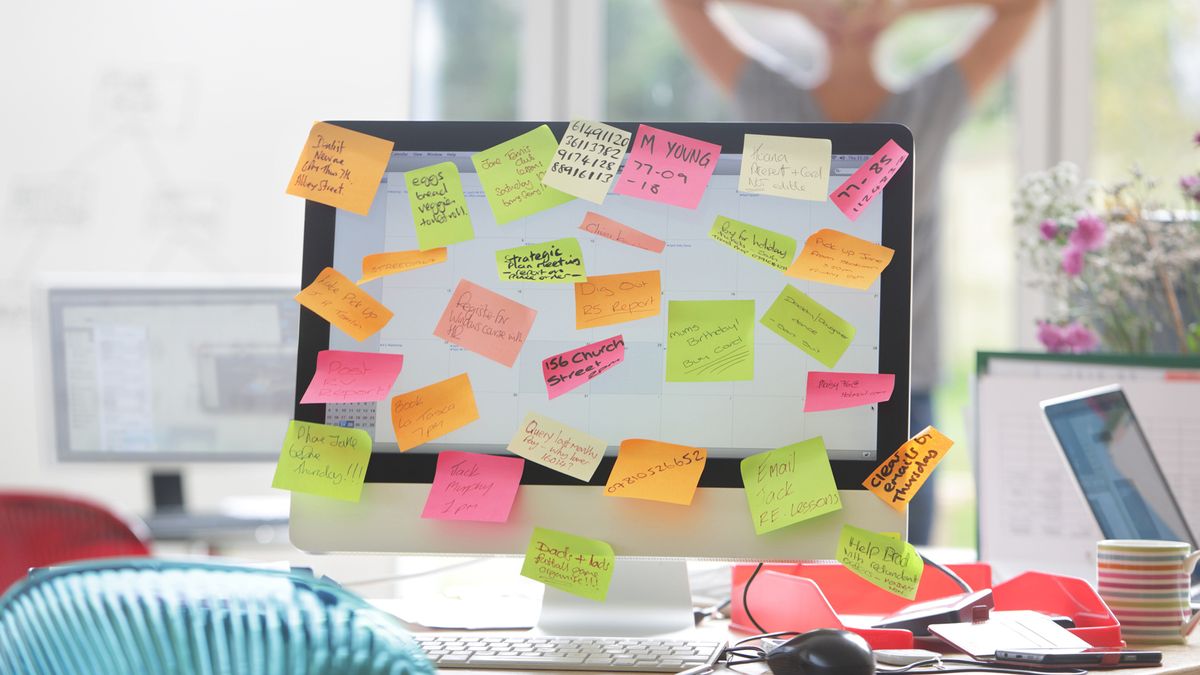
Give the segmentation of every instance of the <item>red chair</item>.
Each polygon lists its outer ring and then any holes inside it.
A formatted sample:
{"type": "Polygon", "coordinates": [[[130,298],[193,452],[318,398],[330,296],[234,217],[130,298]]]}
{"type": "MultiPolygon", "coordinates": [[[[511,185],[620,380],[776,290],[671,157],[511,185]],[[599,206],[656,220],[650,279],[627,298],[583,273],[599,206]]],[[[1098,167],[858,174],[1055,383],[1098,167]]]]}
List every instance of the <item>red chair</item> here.
{"type": "Polygon", "coordinates": [[[148,556],[149,552],[146,541],[135,532],[133,527],[102,505],[72,497],[36,493],[0,492],[0,594],[26,575],[29,569],[78,560],[122,556],[148,556]]]}

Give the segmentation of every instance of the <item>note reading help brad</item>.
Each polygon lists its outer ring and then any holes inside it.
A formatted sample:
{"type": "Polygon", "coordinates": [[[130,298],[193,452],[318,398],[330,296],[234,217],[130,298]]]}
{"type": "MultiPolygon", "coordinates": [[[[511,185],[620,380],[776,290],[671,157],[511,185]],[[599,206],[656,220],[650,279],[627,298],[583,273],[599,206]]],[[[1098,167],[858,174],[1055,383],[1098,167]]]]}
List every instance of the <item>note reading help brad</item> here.
{"type": "Polygon", "coordinates": [[[541,179],[554,157],[557,143],[548,126],[543,124],[535,129],[472,156],[480,182],[493,212],[497,224],[502,224],[527,216],[572,200],[572,196],[543,184],[541,179]]]}
{"type": "Polygon", "coordinates": [[[380,277],[403,272],[443,262],[447,259],[447,249],[443,247],[425,251],[415,250],[371,254],[364,256],[362,263],[362,277],[356,284],[362,284],[380,277]]]}
{"type": "Polygon", "coordinates": [[[794,257],[797,244],[793,238],[746,223],[718,215],[709,234],[711,238],[752,259],[781,271],[785,270],[794,257]]]}
{"type": "Polygon", "coordinates": [[[833,368],[853,340],[856,330],[854,326],[818,303],[809,296],[789,285],[785,285],[779,296],[760,320],[761,323],[829,368],[833,368]]]}
{"type": "Polygon", "coordinates": [[[922,486],[937,465],[952,447],[953,441],[931,426],[927,426],[924,430],[906,442],[874,470],[862,484],[896,511],[903,511],[922,486]]]}
{"type": "Polygon", "coordinates": [[[360,342],[381,329],[392,318],[393,313],[333,267],[326,267],[309,286],[300,291],[295,297],[298,302],[360,342]]]}
{"type": "Polygon", "coordinates": [[[914,599],[923,571],[923,561],[912,545],[883,533],[877,533],[850,525],[844,525],[839,538],[836,560],[860,577],[889,592],[908,599],[914,599]]]}
{"type": "Polygon", "coordinates": [[[419,248],[423,251],[474,239],[474,233],[459,172],[455,164],[448,161],[427,167],[407,171],[404,175],[419,248]]]}
{"type": "Polygon", "coordinates": [[[505,249],[497,250],[495,255],[499,279],[507,281],[520,281],[550,283],[572,283],[586,280],[587,276],[584,265],[582,251],[576,238],[564,238],[547,242],[505,249]]]}
{"type": "Polygon", "coordinates": [[[745,134],[738,188],[741,192],[765,194],[789,198],[817,201],[824,201],[827,195],[830,170],[832,142],[826,139],[745,134]]]}
{"type": "Polygon", "coordinates": [[[519,458],[454,451],[442,451],[438,456],[436,471],[421,517],[429,519],[506,522],[519,487],[525,461],[519,458]]]}
{"type": "Polygon", "coordinates": [[[275,488],[355,502],[359,500],[372,449],[371,436],[364,430],[292,420],[290,423],[272,483],[275,488]]]}
{"type": "Polygon", "coordinates": [[[630,139],[629,132],[602,123],[576,119],[572,120],[557,148],[554,159],[542,180],[543,184],[575,196],[598,204],[603,202],[614,179],[630,139]]]}
{"type": "Polygon", "coordinates": [[[746,457],[739,464],[756,534],[762,534],[843,508],[822,436],[808,440],[746,457]]]}
{"type": "Polygon", "coordinates": [[[528,335],[536,314],[535,310],[471,282],[463,278],[454,292],[434,331],[434,335],[509,367],[513,365],[528,335]]]}
{"type": "Polygon", "coordinates": [[[572,428],[536,412],[530,411],[507,446],[509,451],[519,456],[585,482],[590,480],[603,456],[608,445],[605,441],[582,431],[572,428]]]}
{"type": "Polygon", "coordinates": [[[626,322],[658,315],[661,309],[661,279],[659,270],[596,276],[590,276],[587,282],[575,283],[576,325],[577,330],[626,322]]]}
{"type": "Polygon", "coordinates": [[[317,356],[315,373],[300,402],[304,404],[317,403],[341,403],[379,401],[387,396],[402,368],[404,357],[398,354],[333,350],[321,350],[317,356]]]}
{"type": "Polygon", "coordinates": [[[881,402],[889,400],[892,396],[895,378],[895,374],[865,373],[842,373],[809,371],[808,376],[804,412],[815,412],[841,409],[881,402]]]}
{"type": "Polygon", "coordinates": [[[623,361],[625,348],[623,337],[619,335],[607,339],[549,357],[542,361],[542,370],[549,399],[554,399],[590,381],[623,361]]]}
{"type": "Polygon", "coordinates": [[[721,151],[718,145],[644,125],[639,125],[629,156],[614,188],[615,193],[687,208],[696,208],[715,169],[721,151]]]}
{"type": "Polygon", "coordinates": [[[637,498],[690,506],[707,458],[707,449],[640,439],[628,439],[621,442],[618,454],[604,492],[608,496],[637,498]]]}
{"type": "Polygon", "coordinates": [[[391,418],[399,450],[405,451],[438,438],[478,419],[479,415],[468,375],[464,373],[431,385],[395,396],[391,400],[391,418]]]}
{"type": "Polygon", "coordinates": [[[585,214],[583,222],[578,229],[624,244],[656,253],[661,253],[665,247],[665,241],[656,238],[605,216],[590,211],[585,214]]]}
{"type": "Polygon", "coordinates": [[[525,557],[521,571],[521,575],[569,593],[602,602],[606,597],[615,563],[615,556],[611,545],[603,541],[578,536],[563,532],[535,527],[525,557]]]}
{"type": "Polygon", "coordinates": [[[836,189],[829,195],[830,199],[853,222],[874,198],[886,185],[910,154],[893,141],[889,139],[885,145],[873,155],[836,189]]]}
{"type": "Polygon", "coordinates": [[[785,272],[787,276],[861,290],[868,289],[892,260],[895,250],[831,229],[826,228],[818,231],[808,238],[800,254],[785,272]]]}
{"type": "Polygon", "coordinates": [[[753,300],[728,300],[678,301],[668,301],[668,336],[666,350],[666,382],[708,382],[753,380],[754,376],[754,326],[755,304],[753,300]]]}
{"type": "Polygon", "coordinates": [[[286,193],[363,215],[368,215],[394,146],[392,142],[322,122],[314,123],[297,163],[286,193]]]}

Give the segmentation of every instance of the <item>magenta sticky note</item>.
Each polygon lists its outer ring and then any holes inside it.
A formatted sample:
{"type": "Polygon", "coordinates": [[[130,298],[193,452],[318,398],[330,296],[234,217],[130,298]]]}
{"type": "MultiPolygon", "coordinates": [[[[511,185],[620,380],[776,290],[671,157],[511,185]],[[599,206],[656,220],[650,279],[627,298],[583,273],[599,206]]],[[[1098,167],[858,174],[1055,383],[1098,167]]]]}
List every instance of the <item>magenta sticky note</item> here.
{"type": "Polygon", "coordinates": [[[610,369],[623,361],[624,353],[624,343],[622,334],[607,339],[549,357],[543,360],[542,369],[549,399],[553,399],[578,387],[610,369]]]}
{"type": "Polygon", "coordinates": [[[616,182],[614,193],[689,208],[696,208],[715,169],[720,153],[719,145],[640,124],[624,167],[616,182]]]}
{"type": "Polygon", "coordinates": [[[851,221],[855,220],[872,200],[886,185],[899,168],[903,165],[909,154],[891,139],[885,144],[836,189],[829,197],[851,221]]]}
{"type": "Polygon", "coordinates": [[[889,400],[893,392],[895,379],[895,374],[859,373],[815,372],[809,371],[808,376],[804,412],[814,412],[841,409],[885,401],[889,400]]]}
{"type": "Polygon", "coordinates": [[[397,354],[374,353],[334,350],[325,350],[318,353],[316,363],[316,371],[300,403],[334,403],[379,401],[387,397],[402,368],[404,356],[397,354]]]}
{"type": "Polygon", "coordinates": [[[444,451],[439,454],[434,479],[421,517],[432,519],[507,522],[521,479],[525,460],[517,457],[497,456],[456,451],[444,451]]]}

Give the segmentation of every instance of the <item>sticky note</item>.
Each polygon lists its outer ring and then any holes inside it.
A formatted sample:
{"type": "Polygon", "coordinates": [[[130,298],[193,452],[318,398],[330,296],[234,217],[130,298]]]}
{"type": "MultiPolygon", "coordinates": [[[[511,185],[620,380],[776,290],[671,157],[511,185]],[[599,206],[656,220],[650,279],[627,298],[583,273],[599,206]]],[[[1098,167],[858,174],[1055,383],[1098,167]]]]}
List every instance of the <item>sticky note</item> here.
{"type": "Polygon", "coordinates": [[[834,285],[862,290],[868,289],[892,260],[895,250],[835,230],[826,228],[818,231],[808,238],[800,254],[784,273],[789,276],[834,285]]]}
{"type": "Polygon", "coordinates": [[[860,577],[889,592],[908,599],[914,599],[923,571],[923,561],[910,543],[901,541],[886,534],[877,533],[847,524],[843,526],[839,539],[836,560],[860,577]]]}
{"type": "Polygon", "coordinates": [[[542,179],[542,183],[563,192],[598,204],[603,202],[615,177],[631,137],[629,132],[602,123],[576,119],[571,122],[555,152],[554,159],[542,179]]]}
{"type": "Polygon", "coordinates": [[[405,451],[438,438],[478,419],[478,413],[469,376],[464,373],[431,385],[395,396],[391,400],[391,418],[399,450],[405,451]]]}
{"type": "Polygon", "coordinates": [[[474,233],[458,169],[453,162],[447,161],[426,167],[407,171],[404,175],[419,248],[423,251],[474,239],[474,233]]]}
{"type": "Polygon", "coordinates": [[[665,247],[666,242],[602,215],[590,211],[585,214],[583,222],[579,228],[592,234],[609,239],[616,242],[657,253],[661,253],[665,247]]]}
{"type": "Polygon", "coordinates": [[[582,481],[590,481],[607,448],[606,441],[579,430],[570,427],[539,413],[530,411],[522,422],[506,448],[514,454],[582,481]]]}
{"type": "Polygon", "coordinates": [[[897,511],[903,511],[925,482],[937,465],[951,448],[954,442],[930,425],[906,442],[874,470],[863,483],[866,488],[897,511]]]}
{"type": "Polygon", "coordinates": [[[689,208],[696,208],[713,173],[720,155],[720,146],[707,142],[640,124],[624,168],[618,178],[614,193],[689,208]]]}
{"type": "Polygon", "coordinates": [[[793,238],[743,222],[718,215],[709,234],[711,238],[752,259],[781,271],[785,270],[795,256],[797,243],[793,238]]]}
{"type": "Polygon", "coordinates": [[[286,193],[363,215],[367,215],[383,176],[394,146],[393,142],[350,130],[323,122],[317,122],[313,126],[298,160],[286,193]]]}
{"type": "Polygon", "coordinates": [[[356,340],[361,341],[380,330],[393,316],[392,312],[345,276],[331,267],[326,267],[309,286],[300,291],[295,297],[298,302],[348,334],[356,340]]]}
{"type": "Polygon", "coordinates": [[[756,534],[762,534],[841,509],[842,505],[822,436],[744,458],[739,465],[756,534]]]}
{"type": "Polygon", "coordinates": [[[642,439],[628,439],[621,442],[618,454],[604,491],[607,496],[636,498],[690,506],[708,455],[706,449],[642,439]]]}
{"type": "Polygon", "coordinates": [[[536,314],[535,310],[471,282],[463,278],[456,288],[434,331],[434,335],[509,367],[513,365],[528,335],[536,314]]]}
{"type": "Polygon", "coordinates": [[[542,125],[530,131],[472,156],[473,163],[497,224],[502,224],[527,216],[572,200],[572,196],[543,184],[541,180],[554,157],[557,146],[554,136],[547,125],[542,125]]]}
{"type": "Polygon", "coordinates": [[[895,378],[895,374],[865,373],[843,373],[810,371],[808,374],[804,412],[815,412],[842,409],[886,401],[892,397],[895,378]]]}
{"type": "Polygon", "coordinates": [[[315,403],[338,403],[380,401],[387,396],[402,368],[404,357],[398,354],[360,352],[336,350],[323,350],[317,353],[316,371],[300,402],[304,404],[315,403]]]}
{"type": "Polygon", "coordinates": [[[669,301],[666,355],[666,382],[707,382],[752,380],[754,376],[754,328],[755,304],[753,300],[714,300],[710,301],[669,301]]]}
{"type": "Polygon", "coordinates": [[[828,197],[852,222],[856,219],[879,192],[881,192],[899,168],[903,165],[909,154],[893,141],[889,139],[885,144],[836,189],[828,197]]]}
{"type": "Polygon", "coordinates": [[[359,501],[372,449],[371,436],[364,430],[293,420],[289,425],[272,483],[274,488],[355,502],[359,501]]]}
{"type": "Polygon", "coordinates": [[[856,332],[855,327],[802,292],[789,285],[785,285],[780,294],[760,320],[761,323],[829,368],[833,368],[852,341],[856,332]]]}
{"type": "Polygon", "coordinates": [[[485,522],[507,522],[519,486],[525,462],[519,458],[453,451],[444,451],[438,454],[436,472],[421,517],[429,519],[478,521],[485,522]]]}
{"type": "Polygon", "coordinates": [[[661,310],[661,282],[659,269],[649,271],[595,276],[589,276],[588,281],[575,284],[576,330],[626,322],[658,315],[661,310]]]}
{"type": "Polygon", "coordinates": [[[622,334],[613,337],[543,359],[542,370],[549,399],[554,399],[590,381],[623,361],[625,346],[622,334]]]}
{"type": "Polygon", "coordinates": [[[829,139],[776,136],[771,135],[745,134],[738,186],[738,191],[824,202],[828,193],[832,145],[829,139]]]}
{"type": "Polygon", "coordinates": [[[576,238],[564,238],[547,242],[499,250],[495,254],[498,273],[501,280],[552,283],[572,283],[586,280],[587,276],[585,270],[582,251],[576,238]]]}
{"type": "Polygon", "coordinates": [[[425,251],[415,250],[370,254],[364,257],[362,263],[362,277],[355,283],[362,284],[380,277],[407,271],[443,262],[447,260],[447,249],[443,247],[425,251]]]}
{"type": "Polygon", "coordinates": [[[615,562],[615,556],[612,547],[606,542],[539,527],[535,527],[528,546],[522,568],[521,575],[569,593],[594,600],[604,601],[609,587],[615,562]]]}

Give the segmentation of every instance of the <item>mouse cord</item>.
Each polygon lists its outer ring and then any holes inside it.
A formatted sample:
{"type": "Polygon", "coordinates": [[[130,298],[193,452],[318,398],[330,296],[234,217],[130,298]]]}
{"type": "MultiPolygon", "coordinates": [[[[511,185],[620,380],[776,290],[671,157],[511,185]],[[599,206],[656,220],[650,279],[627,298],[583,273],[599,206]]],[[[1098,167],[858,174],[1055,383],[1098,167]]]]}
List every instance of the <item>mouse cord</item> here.
{"type": "Polygon", "coordinates": [[[1087,675],[1088,671],[1074,668],[1032,670],[1005,666],[989,662],[983,662],[966,659],[944,658],[939,657],[916,662],[897,668],[876,668],[877,675],[895,674],[918,675],[944,675],[950,673],[1002,673],[1016,675],[1087,675]],[[946,664],[963,667],[945,668],[946,664]]]}
{"type": "Polygon", "coordinates": [[[759,562],[743,587],[743,595],[742,599],[743,605],[747,618],[754,627],[763,634],[768,632],[756,621],[751,612],[748,600],[748,595],[751,584],[762,569],[765,563],[759,562]]]}
{"type": "Polygon", "coordinates": [[[975,590],[968,584],[957,574],[946,566],[936,562],[922,554],[918,553],[921,559],[926,565],[933,567],[952,580],[965,593],[971,593],[975,590]]]}

